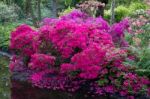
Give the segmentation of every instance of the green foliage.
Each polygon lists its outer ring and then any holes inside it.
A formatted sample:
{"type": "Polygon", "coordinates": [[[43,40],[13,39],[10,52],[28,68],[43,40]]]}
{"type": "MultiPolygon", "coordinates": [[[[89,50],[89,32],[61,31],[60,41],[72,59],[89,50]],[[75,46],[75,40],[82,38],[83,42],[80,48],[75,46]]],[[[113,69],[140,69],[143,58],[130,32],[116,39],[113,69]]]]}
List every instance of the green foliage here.
{"type": "MultiPolygon", "coordinates": [[[[141,0],[131,0],[129,4],[129,1],[126,2],[122,0],[121,1],[117,1],[116,3],[117,7],[115,9],[115,21],[117,22],[124,18],[125,17],[130,15],[130,16],[136,11],[142,9],[144,10],[148,8],[147,4],[143,3],[141,0]]],[[[110,9],[106,10],[105,11],[104,17],[106,20],[110,20],[111,14],[111,13],[110,9]]]]}
{"type": "MultiPolygon", "coordinates": [[[[131,3],[135,3],[140,2],[141,3],[142,1],[142,4],[144,0],[116,0],[116,6],[120,6],[121,5],[126,6],[130,6],[131,3]]],[[[111,1],[113,0],[109,0],[109,2],[107,6],[108,10],[109,9],[111,5],[111,1]]]]}
{"type": "Polygon", "coordinates": [[[110,20],[111,16],[110,10],[104,10],[104,20],[105,18],[108,22],[110,20]]]}
{"type": "Polygon", "coordinates": [[[9,6],[5,4],[2,2],[0,2],[0,21],[3,23],[7,21],[13,21],[17,19],[18,17],[18,15],[16,11],[17,9],[16,5],[13,5],[9,6]]]}
{"type": "Polygon", "coordinates": [[[138,68],[137,73],[142,76],[144,75],[150,77],[150,31],[149,33],[150,29],[149,19],[150,21],[150,19],[148,11],[145,11],[144,9],[140,9],[135,11],[131,14],[131,20],[130,24],[131,30],[132,32],[127,34],[126,32],[126,39],[132,47],[128,48],[130,49],[132,53],[130,54],[135,55],[136,55],[136,60],[128,60],[124,63],[127,65],[136,66],[138,68]]]}
{"type": "Polygon", "coordinates": [[[137,71],[136,69],[136,73],[141,76],[146,76],[150,78],[150,70],[142,69],[138,69],[137,71]]]}
{"type": "Polygon", "coordinates": [[[99,80],[98,83],[98,85],[103,86],[103,85],[108,83],[109,81],[106,79],[102,79],[104,80],[99,80]]]}
{"type": "Polygon", "coordinates": [[[149,33],[150,29],[150,24],[147,24],[143,26],[142,25],[140,29],[144,30],[143,31],[143,33],[135,34],[137,35],[127,34],[125,36],[126,40],[128,41],[130,45],[134,46],[138,46],[136,44],[137,42],[132,38],[136,38],[140,40],[139,48],[140,47],[146,47],[150,46],[149,43],[150,45],[150,31],[149,33]]]}
{"type": "Polygon", "coordinates": [[[72,0],[65,0],[65,5],[67,6],[71,6],[72,2],[72,0]]]}
{"type": "Polygon", "coordinates": [[[9,77],[9,73],[8,68],[9,60],[8,59],[1,56],[0,57],[0,95],[1,99],[10,99],[10,88],[9,77]]]}
{"type": "Polygon", "coordinates": [[[137,59],[135,60],[125,60],[127,61],[123,63],[128,66],[129,64],[129,66],[133,66],[136,67],[136,73],[141,76],[145,76],[150,77],[150,48],[140,49],[134,48],[134,53],[137,57],[137,59]]]}
{"type": "Polygon", "coordinates": [[[122,6],[118,6],[115,10],[115,18],[116,20],[115,21],[117,22],[121,20],[129,14],[129,9],[127,7],[120,5],[122,6]]]}
{"type": "MultiPolygon", "coordinates": [[[[129,9],[126,7],[122,5],[120,7],[119,5],[116,9],[115,7],[115,21],[118,22],[125,17],[128,16],[129,12],[129,9]]],[[[105,10],[104,18],[107,20],[109,20],[111,16],[111,11],[109,10],[105,10]]]]}
{"type": "Polygon", "coordinates": [[[14,28],[23,23],[26,24],[30,25],[31,27],[32,25],[32,20],[30,19],[26,20],[28,19],[24,20],[20,20],[16,22],[4,24],[0,24],[0,50],[7,51],[8,51],[9,47],[8,49],[9,46],[9,42],[10,38],[8,37],[10,37],[10,33],[14,28]]]}
{"type": "Polygon", "coordinates": [[[42,7],[41,10],[42,14],[41,12],[42,16],[42,19],[46,17],[51,17],[52,15],[51,11],[49,11],[49,9],[45,7],[42,7]]]}
{"type": "Polygon", "coordinates": [[[129,7],[130,11],[133,12],[140,9],[144,9],[144,11],[147,7],[148,6],[144,3],[140,2],[132,2],[130,6],[129,7]]]}
{"type": "Polygon", "coordinates": [[[139,9],[130,14],[130,17],[136,18],[134,17],[139,17],[139,15],[143,15],[145,17],[149,17],[149,16],[146,12],[145,14],[145,10],[143,9],[139,9]]]}
{"type": "Polygon", "coordinates": [[[68,7],[68,8],[63,11],[59,13],[59,16],[62,16],[67,14],[73,11],[75,8],[68,7]]]}
{"type": "Polygon", "coordinates": [[[8,50],[9,40],[10,33],[12,30],[13,29],[18,25],[14,23],[14,24],[0,25],[0,49],[6,51],[8,50]]]}
{"type": "Polygon", "coordinates": [[[150,42],[150,31],[149,33],[150,29],[150,24],[148,24],[142,28],[144,29],[142,30],[146,29],[144,30],[149,29],[143,33],[137,35],[138,38],[141,39],[141,45],[142,47],[147,46],[149,46],[150,42]]]}
{"type": "Polygon", "coordinates": [[[150,48],[146,48],[142,49],[142,50],[137,52],[139,59],[138,63],[137,61],[137,66],[140,68],[150,70],[150,48]]]}
{"type": "MultiPolygon", "coordinates": [[[[139,69],[146,70],[144,71],[149,71],[150,73],[150,48],[144,48],[140,49],[142,48],[130,47],[130,49],[132,52],[132,54],[136,55],[136,60],[125,60],[127,61],[123,63],[126,65],[135,66],[139,69]]],[[[139,73],[143,73],[145,72],[141,72],[139,73]]]]}

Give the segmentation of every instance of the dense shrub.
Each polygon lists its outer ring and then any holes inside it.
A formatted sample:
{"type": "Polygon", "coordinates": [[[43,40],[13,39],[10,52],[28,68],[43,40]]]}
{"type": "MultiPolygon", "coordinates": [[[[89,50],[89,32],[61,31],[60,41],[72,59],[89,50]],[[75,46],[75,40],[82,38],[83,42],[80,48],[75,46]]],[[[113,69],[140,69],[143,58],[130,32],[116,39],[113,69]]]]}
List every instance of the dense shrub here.
{"type": "Polygon", "coordinates": [[[1,23],[0,26],[0,50],[7,51],[9,51],[9,46],[10,38],[10,34],[12,30],[21,24],[24,23],[31,25],[32,25],[32,22],[29,20],[21,20],[11,23],[6,23],[2,25],[1,23]]]}
{"type": "Polygon", "coordinates": [[[137,18],[141,15],[147,18],[149,17],[149,14],[147,13],[146,12],[144,9],[139,9],[130,14],[130,17],[135,18],[137,18]]]}
{"type": "Polygon", "coordinates": [[[44,26],[37,30],[34,30],[29,27],[30,26],[24,25],[19,26],[16,30],[12,32],[11,37],[11,42],[10,46],[16,55],[11,61],[10,68],[12,72],[22,71],[26,72],[32,71],[30,75],[29,79],[32,84],[41,88],[45,88],[55,90],[59,90],[71,92],[76,92],[82,90],[85,94],[94,95],[111,95],[116,94],[121,96],[134,97],[134,95],[141,94],[141,92],[148,93],[147,86],[150,83],[148,78],[138,76],[135,72],[130,70],[130,67],[126,67],[123,63],[128,56],[127,50],[116,48],[110,34],[114,32],[122,33],[118,37],[123,36],[122,31],[128,26],[126,20],[122,22],[119,26],[116,24],[112,27],[104,20],[101,17],[97,18],[90,17],[82,12],[75,10],[75,11],[58,19],[49,19],[48,22],[44,21],[44,26]],[[120,29],[120,25],[122,24],[121,31],[117,31],[120,29]],[[113,27],[117,27],[114,30],[113,27]]]}
{"type": "Polygon", "coordinates": [[[111,16],[111,11],[109,10],[104,10],[104,20],[105,18],[108,22],[110,20],[111,16]]]}
{"type": "Polygon", "coordinates": [[[134,11],[140,9],[146,9],[147,7],[148,6],[144,3],[140,2],[135,2],[131,3],[131,5],[129,7],[131,11],[134,11]]]}
{"type": "Polygon", "coordinates": [[[13,21],[17,19],[18,17],[18,15],[16,11],[18,9],[16,5],[9,6],[5,4],[2,2],[0,2],[0,10],[1,8],[0,13],[0,22],[4,23],[5,22],[12,21],[13,19],[13,21]]]}
{"type": "MultiPolygon", "coordinates": [[[[122,5],[120,7],[119,5],[116,9],[115,7],[115,21],[118,22],[122,20],[124,18],[129,15],[130,12],[128,11],[130,11],[129,8],[126,7],[122,5]]],[[[109,10],[105,10],[104,18],[108,20],[110,19],[111,15],[111,11],[109,10]]]]}
{"type": "Polygon", "coordinates": [[[10,33],[17,25],[15,22],[14,24],[0,25],[0,50],[7,51],[8,51],[8,50],[9,45],[10,33]]]}
{"type": "Polygon", "coordinates": [[[146,76],[150,78],[150,70],[142,69],[137,69],[136,71],[138,75],[142,76],[146,76]]]}
{"type": "Polygon", "coordinates": [[[129,33],[125,35],[126,39],[132,47],[128,49],[130,49],[132,53],[132,55],[136,56],[136,60],[128,60],[127,63],[129,65],[135,66],[139,69],[141,69],[147,72],[145,73],[146,72],[141,72],[138,74],[143,75],[149,76],[150,68],[150,45],[149,47],[150,43],[150,25],[149,23],[150,19],[149,15],[150,17],[150,10],[145,10],[147,11],[141,10],[136,10],[138,11],[134,12],[129,20],[130,24],[129,31],[128,31],[129,33]]]}
{"type": "Polygon", "coordinates": [[[130,21],[129,21],[131,25],[130,25],[129,29],[130,35],[131,36],[129,40],[130,40],[131,44],[141,47],[145,47],[149,46],[150,38],[149,40],[150,36],[150,32],[149,34],[150,28],[150,23],[149,25],[150,16],[149,18],[150,14],[150,10],[147,10],[143,12],[143,10],[138,11],[140,10],[137,11],[135,12],[130,19],[130,21]]]}
{"type": "Polygon", "coordinates": [[[121,20],[128,15],[130,10],[126,7],[124,6],[118,6],[115,10],[115,16],[116,22],[117,22],[121,20]]]}
{"type": "Polygon", "coordinates": [[[135,59],[134,60],[128,59],[130,60],[126,60],[125,64],[132,66],[136,66],[136,68],[148,71],[150,72],[150,59],[149,61],[150,55],[150,48],[146,48],[145,46],[145,48],[141,48],[135,47],[131,46],[133,47],[130,47],[130,51],[132,52],[131,55],[133,55],[135,59]]]}
{"type": "MultiPolygon", "coordinates": [[[[118,5],[115,9],[115,21],[118,22],[120,21],[127,16],[132,16],[133,13],[136,13],[134,12],[141,9],[146,10],[148,7],[149,6],[142,2],[133,2],[128,6],[125,5],[121,4],[123,5],[118,5]]],[[[108,20],[109,20],[111,16],[110,9],[109,10],[105,10],[104,18],[108,20]]]]}

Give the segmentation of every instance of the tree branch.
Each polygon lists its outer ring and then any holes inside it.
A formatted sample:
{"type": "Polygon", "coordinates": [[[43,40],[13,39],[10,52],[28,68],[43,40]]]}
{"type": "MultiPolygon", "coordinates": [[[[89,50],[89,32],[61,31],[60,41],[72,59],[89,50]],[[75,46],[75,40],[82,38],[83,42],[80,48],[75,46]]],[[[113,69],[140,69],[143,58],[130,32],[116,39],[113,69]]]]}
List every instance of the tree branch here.
{"type": "Polygon", "coordinates": [[[0,55],[3,56],[7,57],[11,59],[11,58],[13,56],[8,53],[1,51],[0,50],[0,55]]]}

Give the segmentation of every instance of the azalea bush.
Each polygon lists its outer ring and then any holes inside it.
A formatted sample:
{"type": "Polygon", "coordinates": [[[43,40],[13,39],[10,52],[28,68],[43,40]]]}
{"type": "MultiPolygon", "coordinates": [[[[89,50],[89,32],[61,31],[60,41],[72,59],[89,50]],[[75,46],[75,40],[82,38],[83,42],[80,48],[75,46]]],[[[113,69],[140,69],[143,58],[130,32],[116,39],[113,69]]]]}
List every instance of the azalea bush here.
{"type": "MultiPolygon", "coordinates": [[[[10,69],[12,73],[19,72],[25,72],[29,73],[28,80],[30,82],[35,86],[42,88],[46,88],[52,90],[59,90],[69,92],[78,92],[82,91],[87,95],[92,95],[98,96],[105,95],[109,96],[113,95],[117,95],[123,97],[133,98],[140,94],[141,95],[148,95],[150,90],[149,86],[150,82],[148,78],[139,76],[135,73],[134,69],[129,66],[125,66],[123,62],[131,57],[127,50],[116,47],[116,42],[124,36],[123,31],[125,31],[128,26],[127,20],[124,20],[111,26],[104,20],[100,17],[96,18],[91,17],[84,13],[75,9],[74,11],[67,15],[63,16],[58,19],[51,19],[47,18],[42,22],[43,26],[36,30],[25,24],[18,27],[11,34],[11,38],[10,47],[14,53],[14,55],[10,64],[10,69]]],[[[119,42],[119,47],[122,43],[119,42]]]]}

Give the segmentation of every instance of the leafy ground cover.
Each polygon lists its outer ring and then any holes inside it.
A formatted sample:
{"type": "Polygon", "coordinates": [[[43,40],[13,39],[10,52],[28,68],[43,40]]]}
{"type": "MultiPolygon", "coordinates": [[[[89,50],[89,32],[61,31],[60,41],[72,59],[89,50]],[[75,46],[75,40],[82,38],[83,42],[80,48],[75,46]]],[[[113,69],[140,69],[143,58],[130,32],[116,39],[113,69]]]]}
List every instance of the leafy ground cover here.
{"type": "Polygon", "coordinates": [[[9,79],[10,75],[8,69],[9,59],[4,57],[0,56],[0,95],[1,99],[9,99],[10,97],[10,83],[9,79]]]}

